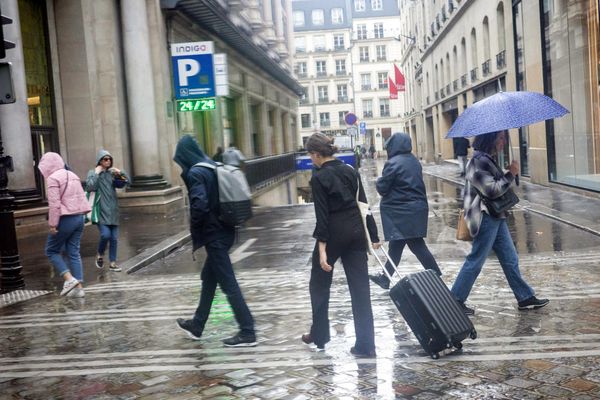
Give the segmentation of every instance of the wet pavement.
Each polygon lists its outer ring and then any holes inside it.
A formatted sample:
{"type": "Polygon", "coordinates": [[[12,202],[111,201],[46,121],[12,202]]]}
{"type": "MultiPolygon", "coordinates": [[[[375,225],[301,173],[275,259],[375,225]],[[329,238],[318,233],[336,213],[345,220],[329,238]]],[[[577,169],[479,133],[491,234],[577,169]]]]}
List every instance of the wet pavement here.
{"type": "MultiPolygon", "coordinates": [[[[477,310],[473,320],[480,337],[465,341],[462,351],[433,360],[425,355],[384,290],[372,285],[371,296],[375,318],[377,358],[356,358],[348,352],[354,340],[350,301],[343,272],[335,268],[330,311],[332,340],[322,353],[300,342],[300,335],[308,330],[311,318],[308,285],[314,216],[313,205],[257,209],[256,215],[241,231],[231,255],[240,285],[256,320],[259,344],[256,348],[234,349],[223,348],[220,340],[236,332],[236,325],[225,297],[219,292],[201,341],[191,341],[175,327],[175,318],[192,316],[200,291],[199,271],[206,254],[200,249],[193,261],[189,244],[131,275],[111,273],[103,282],[98,272],[87,264],[89,278],[85,299],[66,299],[51,295],[0,309],[0,399],[200,399],[383,399],[400,398],[423,399],[600,399],[600,274],[600,237],[527,208],[545,205],[564,216],[574,212],[567,208],[579,203],[575,194],[559,193],[555,202],[534,202],[548,197],[535,185],[521,185],[528,191],[508,222],[520,254],[521,273],[539,294],[552,302],[540,311],[519,312],[496,259],[490,257],[468,301],[477,310]]],[[[444,273],[443,279],[451,285],[471,244],[454,240],[460,187],[453,183],[454,166],[426,166],[425,171],[445,177],[425,177],[431,206],[427,243],[444,273]]],[[[384,164],[368,162],[361,171],[378,222],[379,218],[374,182],[384,164]]],[[[403,274],[421,270],[416,258],[407,249],[400,266],[403,274]]],[[[600,201],[588,199],[595,208],[579,218],[592,222],[600,201]]],[[[379,269],[371,257],[370,268],[374,274],[379,269]]],[[[143,248],[132,245],[134,254],[143,248]]]]}

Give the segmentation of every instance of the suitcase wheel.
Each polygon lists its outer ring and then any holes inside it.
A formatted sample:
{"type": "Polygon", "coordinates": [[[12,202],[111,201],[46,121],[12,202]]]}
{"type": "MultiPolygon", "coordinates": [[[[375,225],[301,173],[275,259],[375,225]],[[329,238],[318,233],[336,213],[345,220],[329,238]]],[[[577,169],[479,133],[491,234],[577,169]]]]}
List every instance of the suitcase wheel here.
{"type": "Polygon", "coordinates": [[[472,340],[473,338],[473,340],[477,338],[477,333],[475,329],[473,329],[470,333],[470,335],[469,335],[472,340]]]}
{"type": "Polygon", "coordinates": [[[438,352],[434,353],[432,353],[431,356],[432,359],[436,360],[440,358],[440,356],[438,352]]]}

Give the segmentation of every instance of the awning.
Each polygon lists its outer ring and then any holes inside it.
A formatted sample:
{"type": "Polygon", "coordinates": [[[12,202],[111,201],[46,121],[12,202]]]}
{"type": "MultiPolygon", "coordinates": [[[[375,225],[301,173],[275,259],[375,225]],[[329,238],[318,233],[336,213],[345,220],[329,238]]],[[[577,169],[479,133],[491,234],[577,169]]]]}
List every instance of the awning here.
{"type": "Polygon", "coordinates": [[[165,10],[174,10],[179,11],[188,16],[204,28],[219,37],[275,79],[290,89],[300,97],[303,93],[303,88],[294,77],[269,55],[269,49],[264,49],[257,45],[253,39],[255,35],[234,24],[228,15],[228,11],[219,1],[211,0],[161,0],[161,8],[165,10]]]}

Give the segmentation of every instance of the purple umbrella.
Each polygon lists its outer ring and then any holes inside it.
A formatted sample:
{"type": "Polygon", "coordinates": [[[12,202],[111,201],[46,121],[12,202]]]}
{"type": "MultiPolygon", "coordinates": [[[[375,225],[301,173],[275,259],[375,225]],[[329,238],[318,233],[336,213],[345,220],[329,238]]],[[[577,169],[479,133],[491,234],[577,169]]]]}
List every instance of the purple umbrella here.
{"type": "Polygon", "coordinates": [[[570,111],[551,98],[537,92],[518,91],[516,92],[499,92],[476,103],[467,108],[457,119],[448,132],[446,138],[463,137],[470,137],[487,133],[522,127],[534,123],[563,116],[570,111]]]}

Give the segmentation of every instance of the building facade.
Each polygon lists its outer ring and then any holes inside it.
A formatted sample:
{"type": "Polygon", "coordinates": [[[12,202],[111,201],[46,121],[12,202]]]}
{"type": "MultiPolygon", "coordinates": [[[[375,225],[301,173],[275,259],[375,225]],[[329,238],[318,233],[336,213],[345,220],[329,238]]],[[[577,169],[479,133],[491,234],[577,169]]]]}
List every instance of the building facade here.
{"type": "Polygon", "coordinates": [[[305,96],[301,99],[299,108],[300,122],[298,126],[299,141],[304,141],[308,136],[316,131],[338,136],[337,141],[344,147],[351,147],[357,144],[369,145],[374,144],[377,150],[382,150],[384,139],[402,127],[397,117],[401,114],[403,98],[390,100],[387,76],[393,76],[393,63],[398,61],[400,56],[398,36],[399,11],[396,1],[378,0],[336,0],[325,3],[313,0],[294,0],[293,5],[295,44],[295,73],[305,90],[305,96]],[[345,115],[350,112],[358,118],[355,125],[347,125],[345,115]]]}
{"type": "Polygon", "coordinates": [[[179,137],[184,134],[193,134],[209,155],[233,142],[250,158],[267,157],[290,152],[296,148],[296,109],[301,87],[292,75],[292,51],[291,1],[240,0],[235,1],[171,0],[84,1],[78,0],[0,0],[3,13],[15,21],[4,27],[5,38],[18,44],[4,59],[12,64],[13,81],[17,102],[0,106],[0,122],[5,153],[13,157],[16,168],[10,175],[9,188],[17,199],[19,228],[45,218],[44,185],[36,167],[38,160],[45,151],[59,152],[81,179],[94,167],[97,150],[104,148],[111,152],[117,165],[129,171],[133,178],[131,190],[120,192],[121,206],[149,212],[164,212],[181,207],[183,196],[178,169],[171,160],[179,137]],[[226,54],[229,94],[217,98],[215,111],[182,113],[175,108],[169,46],[175,42],[213,41],[215,53],[226,54]]]}
{"type": "Polygon", "coordinates": [[[598,2],[594,0],[485,1],[479,0],[408,1],[400,0],[403,34],[416,39],[403,48],[402,61],[405,69],[413,71],[407,80],[410,94],[404,125],[417,139],[417,153],[428,162],[453,158],[452,140],[443,139],[451,125],[467,106],[499,91],[527,90],[543,93],[552,97],[572,112],[562,118],[511,131],[511,147],[504,156],[520,160],[522,173],[533,182],[544,184],[562,184],[586,190],[600,191],[600,113],[598,69],[599,61],[598,19],[599,15],[598,2]]]}

